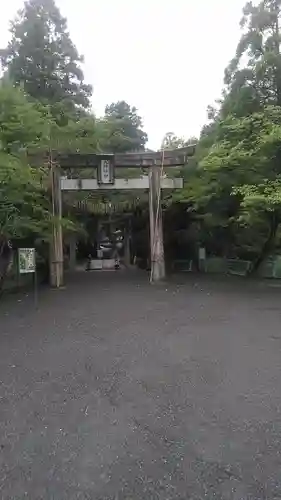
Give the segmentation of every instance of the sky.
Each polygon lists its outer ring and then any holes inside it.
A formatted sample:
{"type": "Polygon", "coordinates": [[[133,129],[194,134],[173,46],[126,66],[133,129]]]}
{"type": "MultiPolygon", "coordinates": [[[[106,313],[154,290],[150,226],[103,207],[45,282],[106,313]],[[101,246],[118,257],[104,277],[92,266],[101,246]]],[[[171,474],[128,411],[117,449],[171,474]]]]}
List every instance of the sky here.
{"type": "MultiPolygon", "coordinates": [[[[136,106],[143,119],[144,128],[149,138],[148,147],[159,148],[165,132],[171,132],[184,137],[197,136],[207,119],[206,111],[207,106],[219,98],[222,90],[224,69],[234,54],[240,35],[239,23],[245,0],[128,0],[57,0],[56,2],[62,13],[68,20],[70,34],[79,51],[85,58],[84,70],[86,82],[92,84],[94,88],[92,103],[94,112],[99,116],[103,114],[106,104],[120,100],[126,100],[129,104],[136,106]]],[[[9,22],[23,4],[23,0],[2,0],[0,22],[0,47],[4,47],[9,39],[9,22]]]]}

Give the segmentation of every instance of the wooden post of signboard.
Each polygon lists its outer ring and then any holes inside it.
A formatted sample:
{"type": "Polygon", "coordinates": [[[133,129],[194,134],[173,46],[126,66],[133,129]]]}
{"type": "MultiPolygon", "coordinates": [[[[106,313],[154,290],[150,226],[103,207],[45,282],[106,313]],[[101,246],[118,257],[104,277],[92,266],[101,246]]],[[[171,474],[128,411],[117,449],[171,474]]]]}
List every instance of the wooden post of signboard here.
{"type": "Polygon", "coordinates": [[[20,275],[33,274],[34,296],[34,302],[36,309],[38,306],[38,281],[37,277],[36,258],[36,253],[35,248],[18,248],[18,280],[20,275]]]}

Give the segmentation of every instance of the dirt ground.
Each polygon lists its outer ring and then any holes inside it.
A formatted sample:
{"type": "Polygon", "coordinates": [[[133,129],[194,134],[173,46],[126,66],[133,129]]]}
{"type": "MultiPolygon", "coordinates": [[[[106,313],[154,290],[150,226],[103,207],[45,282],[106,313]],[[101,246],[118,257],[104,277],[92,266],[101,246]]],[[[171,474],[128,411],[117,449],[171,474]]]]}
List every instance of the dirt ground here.
{"type": "Polygon", "coordinates": [[[215,280],[186,276],[160,286],[149,286],[146,274],[102,273],[78,273],[62,291],[42,290],[39,297],[39,309],[35,311],[32,295],[5,299],[0,305],[0,500],[66,500],[83,499],[106,500],[152,500],[189,499],[242,500],[281,499],[281,287],[240,280],[215,280]]]}

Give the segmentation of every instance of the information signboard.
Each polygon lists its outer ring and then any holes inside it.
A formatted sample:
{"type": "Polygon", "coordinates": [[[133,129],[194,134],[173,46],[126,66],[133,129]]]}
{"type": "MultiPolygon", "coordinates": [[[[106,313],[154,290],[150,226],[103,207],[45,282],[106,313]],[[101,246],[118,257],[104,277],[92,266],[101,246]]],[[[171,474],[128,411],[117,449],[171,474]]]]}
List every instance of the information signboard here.
{"type": "Polygon", "coordinates": [[[19,274],[35,273],[36,271],[35,249],[36,248],[20,248],[18,250],[19,274]]]}

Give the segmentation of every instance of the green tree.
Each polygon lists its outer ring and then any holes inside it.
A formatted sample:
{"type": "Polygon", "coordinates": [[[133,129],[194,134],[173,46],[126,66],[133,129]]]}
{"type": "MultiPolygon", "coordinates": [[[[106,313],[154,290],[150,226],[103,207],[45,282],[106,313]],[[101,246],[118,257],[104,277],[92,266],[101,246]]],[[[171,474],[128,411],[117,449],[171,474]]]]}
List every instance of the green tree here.
{"type": "Polygon", "coordinates": [[[176,136],[173,132],[167,132],[164,137],[163,141],[162,142],[162,148],[170,150],[172,149],[176,149],[184,146],[185,144],[185,140],[181,137],[176,136]]]}
{"type": "Polygon", "coordinates": [[[31,232],[38,235],[46,232],[49,227],[50,223],[49,202],[46,195],[46,191],[43,188],[42,180],[45,175],[43,171],[37,168],[32,168],[20,158],[2,152],[0,155],[0,197],[1,201],[0,212],[0,239],[2,242],[12,238],[20,238],[25,236],[31,232]]]}
{"type": "Polygon", "coordinates": [[[0,84],[0,150],[7,153],[15,153],[27,148],[27,146],[32,147],[42,146],[47,144],[47,140],[49,127],[48,117],[44,116],[38,109],[35,103],[29,102],[23,90],[19,88],[15,88],[9,84],[0,84]]]}
{"type": "Polygon", "coordinates": [[[139,116],[135,107],[132,107],[124,101],[120,101],[107,106],[106,106],[104,118],[99,122],[100,130],[100,146],[103,151],[116,152],[124,152],[144,150],[145,145],[147,141],[147,134],[143,131],[142,126],[143,126],[141,117],[139,116]]]}
{"type": "Polygon", "coordinates": [[[248,2],[243,11],[243,17],[241,21],[241,27],[243,32],[234,57],[225,72],[226,93],[222,109],[225,115],[230,112],[241,116],[261,109],[266,105],[281,105],[281,81],[280,24],[281,0],[263,0],[258,5],[248,2]]]}
{"type": "Polygon", "coordinates": [[[215,107],[209,107],[208,112],[209,124],[203,127],[192,166],[197,165],[195,169],[186,168],[185,173],[188,180],[182,193],[177,193],[175,198],[189,204],[189,211],[201,224],[203,240],[211,242],[212,251],[218,251],[225,255],[234,251],[238,255],[250,255],[255,258],[255,268],[274,247],[280,222],[280,206],[279,202],[281,153],[280,143],[281,95],[280,20],[281,0],[265,0],[256,5],[249,1],[245,6],[241,23],[242,35],[235,56],[225,71],[225,85],[221,98],[216,103],[215,107]]]}
{"type": "MultiPolygon", "coordinates": [[[[53,222],[52,207],[49,192],[49,174],[40,161],[33,169],[28,163],[28,150],[38,151],[40,156],[50,144],[50,131],[52,127],[57,127],[52,121],[46,108],[29,101],[23,90],[4,83],[0,86],[0,290],[7,270],[8,263],[6,251],[10,240],[28,237],[32,239],[39,237],[48,239],[53,222]]],[[[75,227],[66,217],[63,221],[64,226],[71,230],[75,227]]]]}
{"type": "Polygon", "coordinates": [[[198,169],[188,189],[187,197],[193,201],[195,210],[209,226],[225,228],[220,232],[226,243],[237,244],[237,239],[243,229],[252,231],[253,245],[258,238],[258,246],[255,250],[257,259],[256,268],[273,248],[276,234],[281,219],[280,190],[280,182],[281,168],[278,159],[281,140],[281,108],[277,106],[266,106],[264,110],[242,118],[230,116],[218,124],[217,136],[216,141],[210,149],[208,153],[199,163],[198,169]],[[263,237],[254,238],[257,231],[263,231],[263,237]]]}
{"type": "Polygon", "coordinates": [[[51,148],[63,153],[95,153],[99,151],[99,142],[101,133],[97,121],[93,115],[88,114],[76,121],[69,121],[67,125],[63,127],[60,127],[53,123],[51,124],[50,141],[51,148]]]}
{"type": "Polygon", "coordinates": [[[67,123],[69,117],[75,117],[81,110],[89,108],[90,103],[89,99],[92,91],[91,86],[84,84],[84,77],[81,67],[83,60],[70,38],[66,21],[61,15],[53,0],[28,0],[11,26],[11,40],[7,47],[1,51],[1,59],[2,65],[12,83],[18,86],[23,86],[24,90],[33,98],[51,106],[52,113],[58,123],[63,124],[67,123]]]}
{"type": "Polygon", "coordinates": [[[166,133],[162,142],[162,148],[171,150],[181,148],[187,146],[195,146],[198,142],[198,138],[194,136],[190,137],[191,138],[185,139],[186,138],[176,136],[173,132],[169,132],[167,133],[166,133]]]}
{"type": "Polygon", "coordinates": [[[50,204],[46,192],[43,188],[42,182],[43,172],[37,169],[33,169],[26,163],[15,156],[0,151],[0,291],[8,268],[9,260],[5,251],[11,239],[22,238],[29,236],[36,237],[48,236],[51,225],[50,204]]]}

